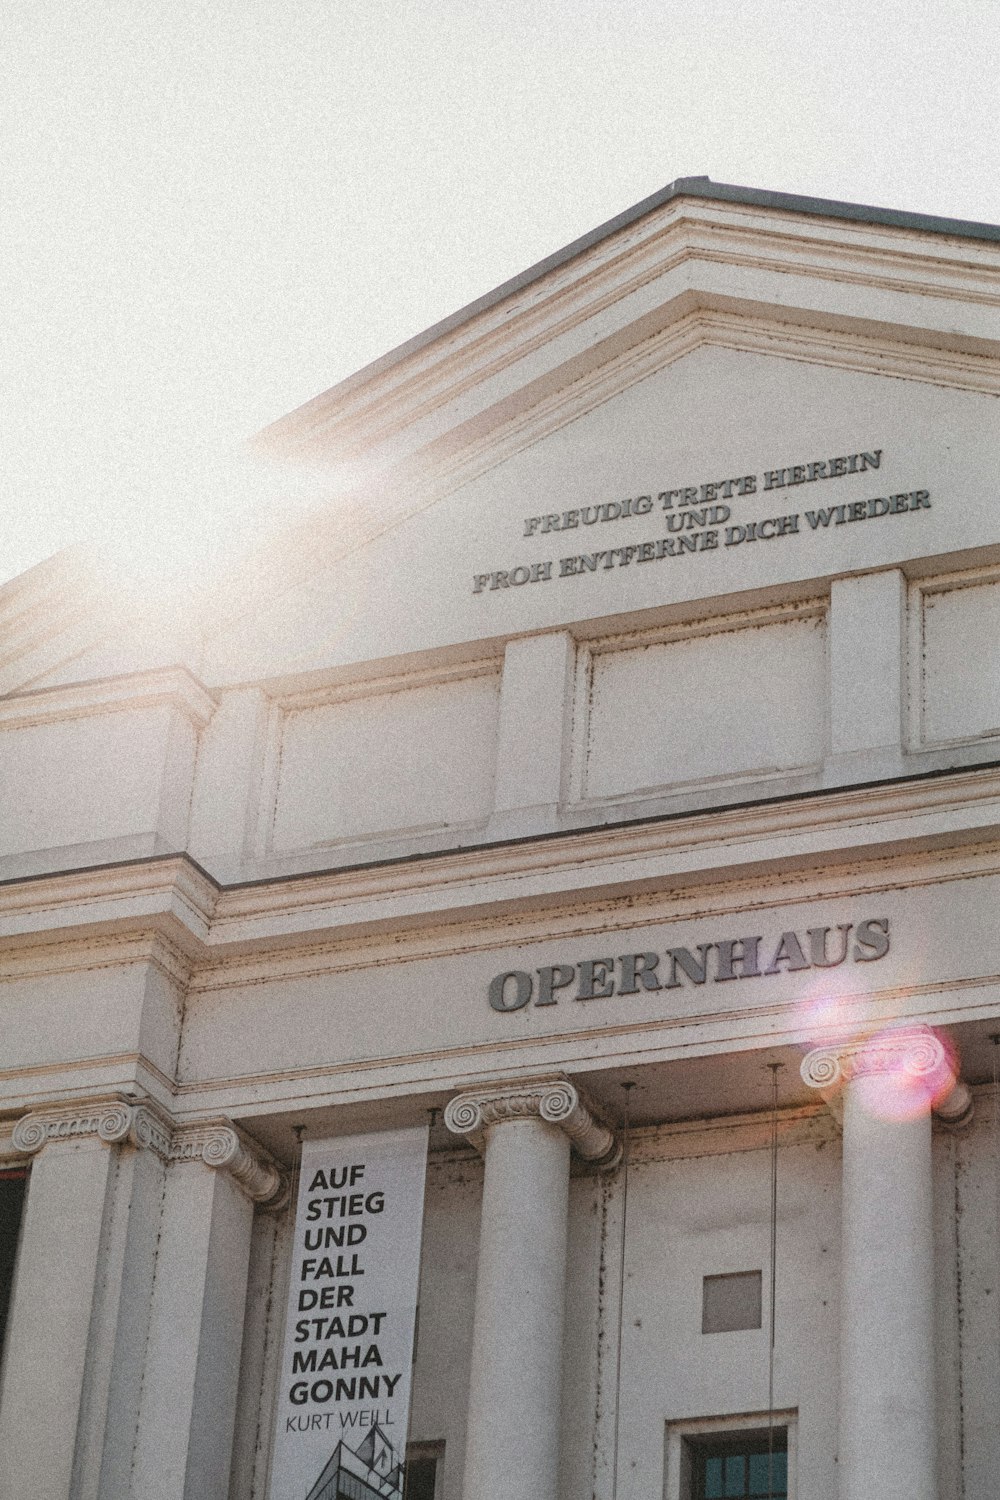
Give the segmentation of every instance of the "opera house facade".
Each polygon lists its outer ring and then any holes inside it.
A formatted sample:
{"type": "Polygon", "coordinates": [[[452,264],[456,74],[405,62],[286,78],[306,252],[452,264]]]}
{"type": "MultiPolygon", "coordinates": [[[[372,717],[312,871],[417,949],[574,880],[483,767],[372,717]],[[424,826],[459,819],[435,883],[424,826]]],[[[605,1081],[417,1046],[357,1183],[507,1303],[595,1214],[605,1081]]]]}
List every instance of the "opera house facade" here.
{"type": "Polygon", "coordinates": [[[277,422],[256,440],[269,455],[329,476],[330,498],[180,617],[128,615],[80,560],[61,554],[0,588],[0,1498],[31,1500],[995,1500],[1000,1461],[1000,227],[689,180],[679,181],[277,422]]]}

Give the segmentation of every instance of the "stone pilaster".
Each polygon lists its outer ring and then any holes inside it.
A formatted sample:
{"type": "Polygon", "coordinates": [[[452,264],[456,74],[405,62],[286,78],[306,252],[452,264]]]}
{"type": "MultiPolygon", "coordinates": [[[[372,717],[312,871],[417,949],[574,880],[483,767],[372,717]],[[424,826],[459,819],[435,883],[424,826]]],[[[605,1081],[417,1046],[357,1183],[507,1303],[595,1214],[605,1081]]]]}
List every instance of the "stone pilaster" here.
{"type": "Polygon", "coordinates": [[[223,1119],[178,1126],[171,1138],[137,1430],[128,1468],[120,1470],[128,1489],[108,1490],[142,1500],[194,1500],[228,1494],[254,1206],[277,1207],[284,1199],[284,1180],[276,1165],[231,1122],[223,1119]]]}
{"type": "Polygon", "coordinates": [[[4,1500],[68,1500],[83,1446],[89,1445],[94,1431],[87,1414],[93,1392],[92,1318],[100,1292],[112,1223],[117,1173],[114,1146],[124,1135],[124,1111],[115,1100],[106,1100],[37,1113],[18,1122],[11,1141],[17,1154],[32,1156],[14,1296],[10,1312],[0,1405],[0,1497],[4,1500]]]}

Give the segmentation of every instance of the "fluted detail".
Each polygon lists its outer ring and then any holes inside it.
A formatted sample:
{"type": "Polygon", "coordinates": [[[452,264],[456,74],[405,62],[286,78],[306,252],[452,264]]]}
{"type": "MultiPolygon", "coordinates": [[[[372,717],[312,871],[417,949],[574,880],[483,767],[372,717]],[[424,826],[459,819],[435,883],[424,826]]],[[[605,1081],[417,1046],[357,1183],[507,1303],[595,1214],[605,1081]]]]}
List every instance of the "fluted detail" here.
{"type": "Polygon", "coordinates": [[[444,1112],[445,1124],[453,1133],[467,1136],[477,1150],[483,1151],[487,1128],[508,1121],[536,1116],[563,1130],[580,1157],[603,1167],[615,1165],[621,1151],[614,1133],[583,1101],[574,1085],[562,1076],[485,1087],[463,1093],[451,1099],[444,1112]]]}
{"type": "Polygon", "coordinates": [[[145,1106],[139,1106],[135,1109],[131,1129],[131,1139],[137,1147],[151,1150],[163,1159],[168,1159],[172,1137],[170,1126],[163,1117],[145,1106]]]}

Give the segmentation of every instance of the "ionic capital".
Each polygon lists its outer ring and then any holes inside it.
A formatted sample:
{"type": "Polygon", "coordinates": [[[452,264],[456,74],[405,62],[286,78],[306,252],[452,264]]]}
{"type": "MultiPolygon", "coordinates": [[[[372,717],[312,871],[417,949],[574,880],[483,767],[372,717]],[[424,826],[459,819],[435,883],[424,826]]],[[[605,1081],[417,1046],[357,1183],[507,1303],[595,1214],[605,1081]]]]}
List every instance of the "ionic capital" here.
{"type": "Polygon", "coordinates": [[[613,1131],[592,1113],[573,1084],[564,1078],[556,1076],[538,1080],[528,1080],[471,1090],[455,1096],[444,1109],[444,1120],[449,1130],[458,1135],[465,1135],[480,1152],[484,1152],[487,1130],[492,1126],[515,1120],[536,1117],[563,1130],[580,1158],[603,1167],[615,1166],[621,1151],[613,1131]]]}
{"type": "Polygon", "coordinates": [[[220,1119],[180,1127],[174,1132],[169,1157],[171,1162],[199,1162],[211,1168],[228,1172],[247,1196],[254,1202],[277,1208],[282,1201],[287,1187],[286,1179],[271,1157],[228,1120],[220,1119]]]}
{"type": "Polygon", "coordinates": [[[807,1085],[818,1090],[832,1106],[844,1085],[857,1078],[881,1075],[896,1075],[925,1086],[935,1111],[943,1121],[952,1124],[963,1123],[973,1111],[970,1090],[959,1078],[952,1054],[930,1027],[919,1025],[890,1030],[870,1039],[850,1040],[817,1048],[808,1053],[801,1064],[801,1076],[807,1085]]]}
{"type": "Polygon", "coordinates": [[[92,1137],[108,1146],[127,1145],[151,1151],[166,1163],[200,1160],[207,1167],[227,1171],[253,1201],[275,1209],[283,1203],[288,1181],[271,1157],[228,1120],[220,1119],[175,1127],[169,1117],[150,1100],[116,1095],[65,1103],[26,1114],[14,1125],[10,1138],[13,1151],[19,1156],[34,1155],[49,1143],[92,1137]]]}
{"type": "Polygon", "coordinates": [[[29,1113],[18,1120],[13,1129],[11,1138],[14,1150],[23,1155],[35,1154],[50,1142],[77,1139],[92,1136],[107,1145],[127,1144],[152,1150],[166,1161],[170,1150],[171,1134],[169,1120],[149,1101],[140,1101],[124,1096],[112,1096],[72,1102],[29,1113]]]}

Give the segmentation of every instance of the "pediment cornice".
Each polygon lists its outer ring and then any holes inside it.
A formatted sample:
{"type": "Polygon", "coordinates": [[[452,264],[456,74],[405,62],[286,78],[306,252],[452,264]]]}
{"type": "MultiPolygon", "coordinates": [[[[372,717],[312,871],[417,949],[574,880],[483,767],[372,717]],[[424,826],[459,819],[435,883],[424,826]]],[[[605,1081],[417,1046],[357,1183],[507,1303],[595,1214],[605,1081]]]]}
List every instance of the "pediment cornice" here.
{"type": "Polygon", "coordinates": [[[80,549],[66,549],[0,586],[0,697],[28,689],[54,670],[80,656],[99,641],[107,629],[107,599],[96,572],[80,549]]]}
{"type": "Polygon", "coordinates": [[[997,357],[1000,353],[1000,247],[994,243],[954,239],[881,225],[852,223],[697,200],[675,199],[395,361],[381,362],[333,388],[260,434],[261,447],[289,456],[348,463],[389,448],[411,455],[561,370],[574,379],[576,361],[589,354],[601,364],[618,347],[631,347],[700,311],[731,310],[753,319],[841,325],[844,331],[873,334],[902,345],[932,341],[938,349],[997,357]]]}
{"type": "Polygon", "coordinates": [[[409,452],[399,433],[382,432],[395,455],[358,491],[288,527],[214,602],[210,636],[265,600],[353,554],[501,464],[646,379],[703,348],[714,348],[996,396],[1000,393],[1000,300],[995,308],[996,338],[931,338],[928,329],[814,312],[809,323],[803,310],[768,307],[686,289],[620,335],[587,346],[525,384],[518,384],[491,405],[473,409],[483,391],[443,396],[435,416],[428,410],[411,427],[409,452]],[[468,404],[471,415],[459,422],[460,403],[468,404]],[[416,446],[421,433],[429,439],[423,447],[416,446]]]}
{"type": "MultiPolygon", "coordinates": [[[[656,331],[599,361],[595,356],[563,373],[558,385],[542,381],[491,412],[491,419],[451,431],[447,438],[398,468],[406,474],[405,507],[409,514],[455,490],[649,377],[700,349],[712,347],[993,395],[1000,395],[1000,340],[992,353],[934,347],[918,339],[891,338],[885,331],[867,334],[845,328],[818,326],[727,308],[719,302],[682,311],[694,301],[688,296],[679,299],[676,317],[656,331]]],[[[381,520],[389,513],[383,496],[381,520]]]]}
{"type": "Polygon", "coordinates": [[[176,708],[187,716],[197,730],[208,724],[215,707],[215,700],[201,682],[185,667],[178,666],[93,680],[34,688],[0,701],[0,728],[17,728],[113,712],[133,712],[138,709],[168,705],[176,708]]]}

